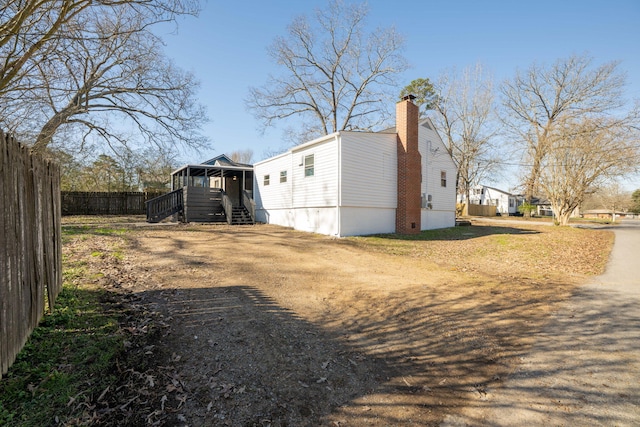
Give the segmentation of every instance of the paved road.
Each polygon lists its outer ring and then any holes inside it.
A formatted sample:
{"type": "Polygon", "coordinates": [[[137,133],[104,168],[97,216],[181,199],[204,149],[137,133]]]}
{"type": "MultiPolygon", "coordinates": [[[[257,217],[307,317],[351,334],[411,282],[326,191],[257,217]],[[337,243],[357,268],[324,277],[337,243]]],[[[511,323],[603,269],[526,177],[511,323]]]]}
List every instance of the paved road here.
{"type": "Polygon", "coordinates": [[[472,426],[640,426],[640,220],[628,220],[611,229],[616,233],[614,247],[605,273],[579,289],[555,316],[539,337],[532,351],[522,356],[521,363],[500,388],[490,391],[485,401],[471,402],[470,408],[460,415],[446,417],[440,427],[472,426]]]}

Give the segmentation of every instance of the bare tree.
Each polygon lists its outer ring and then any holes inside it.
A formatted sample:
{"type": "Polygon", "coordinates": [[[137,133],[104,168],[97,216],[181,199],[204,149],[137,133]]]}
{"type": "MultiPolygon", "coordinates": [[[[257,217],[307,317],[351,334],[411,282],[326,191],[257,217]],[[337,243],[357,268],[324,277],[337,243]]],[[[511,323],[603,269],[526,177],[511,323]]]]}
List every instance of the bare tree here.
{"type": "Polygon", "coordinates": [[[631,192],[624,190],[618,182],[612,182],[600,188],[596,193],[598,199],[602,208],[611,210],[612,215],[612,219],[615,223],[616,217],[616,212],[629,210],[632,206],[631,192]]]}
{"type": "Polygon", "coordinates": [[[270,76],[266,85],[259,88],[251,87],[246,103],[265,127],[294,116],[301,121],[297,138],[304,139],[341,130],[360,129],[370,129],[386,120],[386,99],[395,99],[396,77],[407,68],[406,60],[399,54],[403,41],[393,28],[382,28],[368,34],[363,33],[367,9],[365,5],[347,4],[338,0],[331,2],[327,10],[316,10],[314,23],[303,16],[296,19],[289,25],[287,37],[278,37],[269,49],[269,53],[275,62],[284,68],[282,76],[270,76]]]}
{"type": "Polygon", "coordinates": [[[553,132],[546,139],[546,154],[540,161],[539,184],[545,196],[549,199],[557,224],[568,225],[570,217],[583,202],[588,191],[596,187],[605,180],[614,178],[636,170],[640,159],[639,138],[636,130],[631,127],[622,127],[612,125],[616,120],[611,118],[601,119],[585,119],[579,122],[571,120],[558,123],[553,132]]]}
{"type": "Polygon", "coordinates": [[[6,0],[0,6],[0,94],[6,91],[9,86],[18,81],[24,76],[24,68],[33,56],[47,48],[50,42],[61,34],[66,24],[78,14],[91,5],[91,0],[63,1],[41,0],[6,0]]]}
{"type": "Polygon", "coordinates": [[[146,17],[145,26],[156,22],[173,20],[177,15],[189,14],[196,15],[199,10],[199,2],[195,0],[4,0],[0,5],[0,95],[11,89],[24,88],[22,80],[28,77],[30,69],[34,66],[33,58],[38,55],[42,57],[48,52],[55,50],[55,43],[62,38],[68,38],[68,26],[80,15],[90,9],[108,10],[115,7],[125,7],[146,17]]]}
{"type": "Polygon", "coordinates": [[[494,95],[492,80],[480,64],[467,68],[459,75],[453,70],[443,73],[435,83],[436,101],[432,104],[435,110],[434,123],[445,138],[448,149],[458,168],[457,185],[458,194],[464,195],[468,201],[471,188],[483,179],[489,178],[498,165],[498,161],[495,151],[496,128],[493,123],[494,95]]]}
{"type": "Polygon", "coordinates": [[[198,147],[206,141],[199,133],[199,128],[206,119],[205,111],[195,100],[195,92],[198,86],[192,75],[177,68],[163,56],[161,41],[148,30],[147,8],[142,13],[132,10],[129,3],[108,8],[87,9],[67,22],[65,36],[56,40],[56,49],[33,57],[34,63],[25,81],[29,84],[24,90],[14,90],[5,94],[5,125],[18,134],[25,134],[36,128],[34,150],[42,151],[51,144],[53,137],[64,128],[79,140],[81,149],[89,138],[98,137],[116,152],[133,140],[133,132],[147,144],[154,143],[159,146],[181,144],[198,147]]]}
{"type": "Polygon", "coordinates": [[[253,156],[253,150],[249,149],[244,149],[246,150],[236,150],[232,152],[231,151],[230,157],[232,161],[242,163],[249,164],[252,162],[253,156]]]}
{"type": "MultiPolygon", "coordinates": [[[[521,143],[525,154],[524,163],[529,165],[524,184],[526,198],[529,202],[536,195],[546,156],[557,147],[557,142],[564,139],[557,134],[564,130],[574,133],[573,125],[567,128],[566,124],[570,122],[576,123],[606,117],[615,112],[626,104],[622,94],[625,83],[625,76],[618,68],[618,62],[610,62],[595,68],[590,57],[582,56],[573,56],[567,59],[562,59],[547,68],[533,64],[526,72],[518,72],[513,80],[507,81],[501,88],[506,115],[505,122],[513,133],[514,142],[521,143]]],[[[599,120],[600,125],[613,129],[622,126],[627,126],[631,120],[637,119],[637,109],[631,113],[616,120],[599,120]]],[[[604,138],[600,132],[596,139],[604,138]]]]}

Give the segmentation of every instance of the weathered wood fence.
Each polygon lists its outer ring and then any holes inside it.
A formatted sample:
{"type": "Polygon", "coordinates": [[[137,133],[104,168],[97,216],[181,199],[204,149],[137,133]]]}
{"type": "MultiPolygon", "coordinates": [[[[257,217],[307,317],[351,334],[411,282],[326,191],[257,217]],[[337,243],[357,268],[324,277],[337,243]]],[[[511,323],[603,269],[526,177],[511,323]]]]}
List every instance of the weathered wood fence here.
{"type": "Polygon", "coordinates": [[[28,147],[22,145],[0,131],[0,377],[5,374],[44,313],[46,296],[51,309],[62,285],[61,264],[61,245],[60,174],[58,165],[31,153],[28,147]]]}
{"type": "Polygon", "coordinates": [[[62,192],[62,215],[141,215],[146,214],[146,209],[145,202],[165,193],[162,192],[62,192]]]}

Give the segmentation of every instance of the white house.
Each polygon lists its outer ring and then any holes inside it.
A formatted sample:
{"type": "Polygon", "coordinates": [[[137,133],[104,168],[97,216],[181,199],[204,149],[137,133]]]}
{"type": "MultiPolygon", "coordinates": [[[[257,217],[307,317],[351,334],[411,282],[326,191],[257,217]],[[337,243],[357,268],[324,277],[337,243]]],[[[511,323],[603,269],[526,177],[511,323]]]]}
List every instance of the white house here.
{"type": "MultiPolygon", "coordinates": [[[[496,212],[501,215],[514,215],[518,213],[518,206],[524,201],[524,197],[512,194],[508,192],[492,187],[481,185],[477,185],[470,190],[469,201],[470,204],[496,206],[496,212]]],[[[465,195],[459,195],[459,202],[464,203],[465,195]]]]}
{"type": "Polygon", "coordinates": [[[297,146],[282,154],[254,164],[254,195],[257,221],[291,227],[298,230],[336,236],[362,235],[380,233],[416,233],[423,230],[455,226],[455,213],[456,191],[455,187],[456,167],[429,119],[418,120],[418,109],[411,101],[411,96],[397,104],[396,128],[381,132],[340,131],[297,146]]]}

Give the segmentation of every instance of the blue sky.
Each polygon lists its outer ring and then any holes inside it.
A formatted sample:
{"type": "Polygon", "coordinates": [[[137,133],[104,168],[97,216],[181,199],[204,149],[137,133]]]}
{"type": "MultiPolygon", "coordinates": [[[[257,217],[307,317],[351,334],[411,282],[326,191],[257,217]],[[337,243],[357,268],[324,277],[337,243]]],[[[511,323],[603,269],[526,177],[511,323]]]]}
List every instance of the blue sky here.
{"type": "MultiPolygon", "coordinates": [[[[493,74],[496,83],[513,76],[518,68],[525,69],[534,63],[547,64],[574,54],[588,54],[598,64],[614,60],[621,61],[621,68],[627,73],[629,98],[640,98],[640,0],[554,0],[523,1],[517,0],[438,0],[394,0],[370,0],[368,22],[371,28],[394,26],[405,38],[405,55],[412,67],[402,77],[403,86],[418,77],[436,78],[443,70],[453,67],[461,69],[479,62],[493,74]]],[[[267,55],[266,50],[276,36],[285,35],[287,25],[299,14],[311,15],[315,9],[326,5],[326,0],[255,0],[231,1],[207,0],[200,17],[181,20],[176,34],[169,33],[161,34],[167,44],[166,53],[181,67],[194,73],[201,82],[200,101],[207,106],[211,122],[205,126],[205,134],[210,137],[212,149],[200,154],[186,153],[182,163],[196,163],[223,153],[247,149],[254,150],[254,161],[261,160],[266,152],[283,147],[281,130],[273,129],[261,134],[258,123],[246,108],[244,102],[250,86],[262,86],[270,73],[277,74],[278,70],[267,55]]]]}

